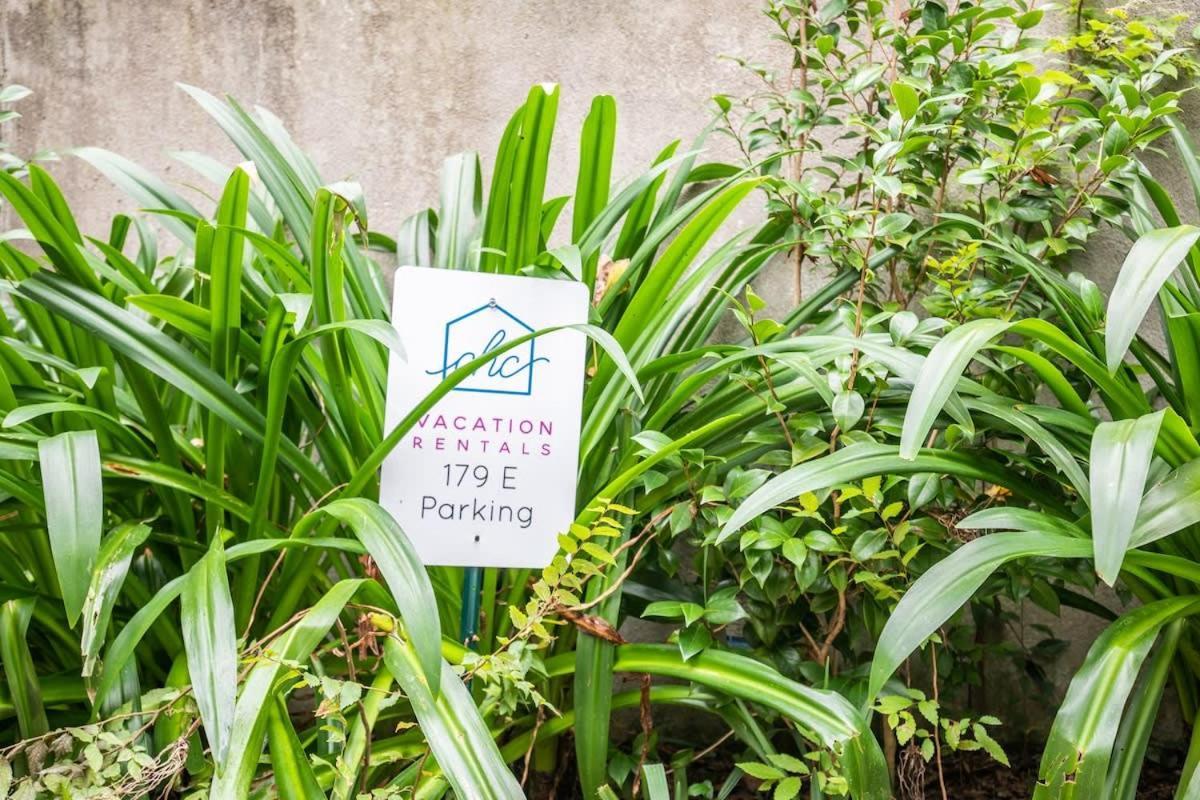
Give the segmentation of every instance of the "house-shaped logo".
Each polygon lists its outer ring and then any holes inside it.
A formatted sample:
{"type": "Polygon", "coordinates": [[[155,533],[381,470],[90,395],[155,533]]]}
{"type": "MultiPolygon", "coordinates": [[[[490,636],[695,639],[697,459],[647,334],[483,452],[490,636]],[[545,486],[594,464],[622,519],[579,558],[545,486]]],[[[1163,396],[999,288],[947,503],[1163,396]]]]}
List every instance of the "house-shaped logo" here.
{"type": "MultiPolygon", "coordinates": [[[[515,340],[535,330],[493,300],[445,323],[442,362],[439,369],[425,370],[429,374],[444,378],[455,370],[480,356],[498,351],[515,340]]],[[[518,395],[529,395],[533,392],[535,364],[548,362],[548,358],[536,356],[534,338],[498,354],[453,388],[457,391],[518,395]]]]}

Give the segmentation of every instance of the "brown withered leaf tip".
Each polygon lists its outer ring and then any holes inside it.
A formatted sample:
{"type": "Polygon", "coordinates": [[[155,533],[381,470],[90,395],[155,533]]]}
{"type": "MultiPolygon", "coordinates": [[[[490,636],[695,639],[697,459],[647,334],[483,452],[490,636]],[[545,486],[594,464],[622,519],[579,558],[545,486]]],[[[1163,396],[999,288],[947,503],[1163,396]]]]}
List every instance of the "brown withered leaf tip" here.
{"type": "Polygon", "coordinates": [[[623,259],[615,261],[605,258],[598,271],[595,285],[593,303],[597,305],[604,296],[627,269],[630,263],[629,259],[623,259]]]}
{"type": "Polygon", "coordinates": [[[1044,186],[1051,187],[1058,184],[1060,181],[1044,169],[1038,166],[1034,166],[1027,171],[1026,175],[1030,177],[1036,182],[1044,186]]]}
{"type": "Polygon", "coordinates": [[[978,534],[975,530],[957,528],[957,523],[970,514],[969,510],[959,507],[947,509],[930,509],[927,514],[945,527],[948,534],[959,541],[965,543],[977,538],[978,534]]]}
{"type": "Polygon", "coordinates": [[[581,614],[560,605],[555,610],[565,619],[587,634],[618,645],[627,643],[614,626],[602,618],[591,615],[581,614]]]}
{"type": "Polygon", "coordinates": [[[363,568],[364,577],[372,579],[377,579],[381,576],[378,568],[370,555],[363,554],[358,557],[358,561],[363,568]]]}
{"type": "MultiPolygon", "coordinates": [[[[372,614],[365,613],[359,615],[356,621],[355,633],[357,638],[356,642],[352,645],[352,649],[357,650],[359,659],[364,659],[368,657],[377,657],[383,653],[378,641],[381,636],[380,629],[373,618],[372,614]]],[[[382,635],[386,638],[386,634],[382,635]]]]}

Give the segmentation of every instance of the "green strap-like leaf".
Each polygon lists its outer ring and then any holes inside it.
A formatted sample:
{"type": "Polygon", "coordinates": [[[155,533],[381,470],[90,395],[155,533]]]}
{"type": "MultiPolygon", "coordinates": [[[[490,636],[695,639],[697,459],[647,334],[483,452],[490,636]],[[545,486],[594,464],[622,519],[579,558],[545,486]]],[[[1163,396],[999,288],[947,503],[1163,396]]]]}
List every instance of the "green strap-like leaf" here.
{"type": "MultiPolygon", "coordinates": [[[[41,271],[19,284],[18,293],[108,342],[112,348],[169,383],[252,439],[260,441],[264,422],[262,415],[242,396],[198,360],[194,354],[156,328],[100,296],[77,287],[48,271],[41,271]]],[[[291,441],[284,439],[280,456],[319,494],[328,491],[328,480],[291,441]]]]}
{"type": "Polygon", "coordinates": [[[413,648],[417,654],[425,682],[434,695],[438,694],[442,671],[442,661],[440,653],[441,631],[436,600],[424,567],[410,541],[392,517],[378,503],[360,498],[350,498],[333,502],[320,509],[320,513],[328,514],[349,527],[362,542],[378,566],[396,603],[413,648]]]}
{"type": "Polygon", "coordinates": [[[1082,529],[1068,521],[1042,512],[1024,508],[1004,506],[996,506],[971,514],[955,524],[957,528],[968,530],[995,530],[1044,531],[1075,538],[1082,538],[1086,535],[1082,529]]]}
{"type": "MultiPolygon", "coordinates": [[[[210,313],[210,369],[230,384],[236,384],[238,375],[237,361],[242,321],[241,307],[244,240],[239,228],[244,227],[248,209],[250,175],[238,167],[232,172],[217,208],[217,224],[212,237],[208,269],[210,284],[208,295],[210,313]]],[[[225,469],[227,425],[219,415],[213,414],[208,417],[205,444],[205,469],[207,481],[219,487],[225,486],[225,469]]],[[[224,522],[223,510],[211,503],[206,508],[205,523],[210,539],[224,522]]]]}
{"type": "Polygon", "coordinates": [[[1133,533],[1155,444],[1162,421],[1162,411],[1135,419],[1101,423],[1094,432],[1091,444],[1090,465],[1092,530],[1096,573],[1110,586],[1115,582],[1133,533]]]}
{"type": "Polygon", "coordinates": [[[478,233],[479,220],[482,208],[482,188],[480,163],[478,153],[464,152],[446,158],[441,171],[440,182],[440,211],[437,221],[433,264],[420,264],[415,261],[401,262],[401,265],[430,266],[452,269],[466,269],[471,267],[471,246],[478,233]]]}
{"type": "Polygon", "coordinates": [[[246,678],[237,702],[227,760],[217,763],[217,772],[210,791],[210,800],[242,800],[249,796],[249,788],[261,754],[273,695],[279,680],[291,669],[287,663],[305,661],[328,632],[346,605],[364,584],[363,580],[345,580],[336,584],[278,641],[271,645],[246,678]]]}
{"type": "Polygon", "coordinates": [[[332,800],[352,800],[356,797],[360,773],[369,766],[367,756],[377,738],[372,732],[381,712],[392,705],[394,678],[384,664],[376,669],[375,676],[359,705],[359,711],[347,736],[341,756],[341,768],[336,775],[331,793],[332,800]]]}
{"type": "Polygon", "coordinates": [[[1010,323],[993,319],[980,319],[959,326],[939,341],[924,359],[914,385],[904,419],[899,453],[901,458],[911,460],[915,457],[943,407],[950,398],[958,381],[967,365],[981,348],[1009,327],[1010,323]]]}
{"type": "Polygon", "coordinates": [[[645,796],[647,800],[670,800],[670,790],[664,765],[660,763],[648,763],[643,766],[642,772],[645,783],[645,796]]]}
{"type": "Polygon", "coordinates": [[[432,237],[438,226],[438,219],[432,210],[427,209],[404,218],[397,235],[396,258],[395,265],[399,267],[409,266],[434,267],[434,255],[432,237]]]}
{"type": "Polygon", "coordinates": [[[16,713],[21,738],[37,737],[45,734],[49,729],[41,686],[27,641],[26,636],[36,600],[32,598],[18,598],[0,602],[0,657],[7,686],[8,693],[16,713]]]}
{"type": "Polygon", "coordinates": [[[1200,459],[1196,459],[1181,466],[1152,488],[1142,497],[1134,532],[1129,547],[1134,548],[1141,547],[1200,522],[1200,459]]]}
{"type": "Polygon", "coordinates": [[[1055,506],[1054,496],[1040,488],[1021,480],[1010,471],[979,457],[967,457],[956,453],[934,450],[921,451],[912,459],[901,459],[894,447],[872,442],[862,442],[851,445],[832,454],[797,465],[766,482],[737,508],[721,529],[716,542],[724,541],[761,514],[807,492],[813,492],[873,475],[930,473],[951,474],[961,477],[983,480],[1010,488],[1028,497],[1038,497],[1055,506]]]}
{"type": "Polygon", "coordinates": [[[281,800],[312,800],[326,797],[321,789],[310,762],[289,718],[285,699],[281,696],[271,699],[267,729],[267,737],[273,776],[273,782],[281,800]]]}
{"type": "MultiPolygon", "coordinates": [[[[724,651],[706,650],[685,662],[675,646],[637,644],[614,647],[613,672],[642,673],[691,681],[727,695],[773,709],[794,721],[804,735],[824,747],[839,751],[852,797],[858,800],[888,800],[891,796],[887,766],[882,752],[865,719],[846,698],[836,692],[814,689],[787,678],[771,667],[745,655],[724,651]]],[[[567,673],[576,666],[570,653],[547,661],[546,670],[551,677],[567,673]]]]}
{"type": "Polygon", "coordinates": [[[150,533],[150,527],[140,522],[126,522],[116,527],[103,540],[90,582],[83,609],[83,626],[81,636],[81,650],[84,661],[81,675],[86,678],[92,675],[100,649],[105,639],[112,611],[130,567],[134,551],[142,544],[150,533]]]}
{"type": "Polygon", "coordinates": [[[1160,641],[1154,650],[1137,691],[1133,694],[1113,746],[1113,760],[1109,767],[1105,795],[1113,800],[1135,800],[1146,752],[1152,736],[1156,731],[1156,725],[1165,689],[1170,678],[1180,639],[1184,631],[1186,620],[1181,618],[1168,623],[1160,641]]]}
{"type": "Polygon", "coordinates": [[[59,271],[74,282],[91,290],[98,290],[100,285],[96,276],[70,232],[58,221],[53,212],[30,188],[6,171],[0,171],[0,192],[9,202],[59,271]]]}
{"type": "Polygon", "coordinates": [[[438,765],[459,797],[475,800],[523,800],[524,794],[515,777],[502,758],[493,737],[478,712],[469,692],[447,663],[441,662],[441,690],[435,698],[427,681],[417,651],[408,643],[391,636],[385,643],[385,662],[404,690],[438,765]]]}
{"type": "Polygon", "coordinates": [[[1042,450],[1069,481],[1076,492],[1085,497],[1090,497],[1090,485],[1072,450],[1057,436],[1037,421],[1033,416],[1015,408],[1009,399],[983,398],[962,398],[966,408],[982,411],[1010,425],[1029,441],[1042,450]]]}
{"type": "MultiPolygon", "coordinates": [[[[97,695],[102,696],[116,684],[121,669],[133,656],[138,644],[173,601],[180,595],[188,576],[185,574],[166,583],[146,602],[135,613],[112,641],[105,653],[101,678],[97,686],[97,695]]],[[[308,550],[331,549],[358,555],[366,552],[359,542],[343,538],[326,539],[306,538],[290,538],[286,539],[257,539],[234,545],[226,551],[226,563],[277,550],[298,549],[308,550]]]]}
{"type": "Polygon", "coordinates": [[[1105,336],[1106,365],[1110,373],[1116,372],[1137,332],[1147,311],[1162,287],[1200,237],[1200,227],[1183,225],[1148,232],[1139,238],[1124,261],[1109,298],[1105,336]]]}
{"type": "Polygon", "coordinates": [[[1093,644],[1083,665],[1075,674],[1057,714],[1042,759],[1034,800],[1089,800],[1106,796],[1105,785],[1113,745],[1127,700],[1143,663],[1162,627],[1174,619],[1200,612],[1200,597],[1190,595],[1157,601],[1128,612],[1107,628],[1093,644]]]}
{"type": "Polygon", "coordinates": [[[103,496],[98,441],[94,431],[71,431],[38,441],[38,451],[41,468],[49,537],[68,622],[72,627],[80,616],[89,586],[93,567],[99,550],[103,523],[103,496]]]}
{"type": "Polygon", "coordinates": [[[237,641],[232,602],[226,569],[225,553],[218,537],[209,551],[189,572],[182,588],[180,619],[193,690],[207,737],[217,763],[223,763],[229,751],[237,692],[238,668],[237,641]]]}
{"type": "MultiPolygon", "coordinates": [[[[86,147],[73,150],[72,154],[87,162],[102,173],[119,188],[130,196],[144,208],[176,210],[197,217],[202,216],[198,210],[174,191],[168,184],[137,164],[117,154],[100,148],[86,147]]],[[[194,240],[194,228],[177,217],[164,215],[160,218],[161,224],[186,244],[190,246],[194,240]]]]}
{"type": "MultiPolygon", "coordinates": [[[[616,124],[616,103],[610,95],[600,95],[594,98],[582,129],[580,145],[580,159],[575,192],[572,227],[572,241],[577,243],[581,241],[588,227],[597,217],[608,203],[616,124]]],[[[590,292],[594,289],[596,265],[600,254],[592,254],[588,259],[582,277],[590,292]]]]}
{"type": "Polygon", "coordinates": [[[508,217],[505,244],[505,272],[512,273],[533,262],[538,253],[541,236],[541,213],[548,170],[548,161],[560,94],[559,86],[552,84],[540,84],[531,88],[521,114],[520,136],[516,147],[507,208],[508,217]]]}
{"type": "Polygon", "coordinates": [[[305,332],[282,348],[272,362],[269,370],[266,417],[262,430],[263,444],[258,481],[250,523],[252,532],[259,532],[265,524],[268,503],[274,486],[273,479],[281,444],[287,441],[283,434],[284,419],[287,411],[288,387],[305,349],[316,340],[335,332],[345,330],[356,331],[371,337],[400,357],[404,358],[404,349],[394,326],[381,320],[349,319],[323,325],[305,332]]]}
{"type": "Polygon", "coordinates": [[[962,607],[993,571],[1009,561],[1030,556],[1089,557],[1092,551],[1090,542],[1057,534],[1030,531],[992,534],[975,539],[929,569],[906,592],[888,619],[876,645],[869,681],[868,699],[873,700],[886,682],[905,660],[962,607]]]}

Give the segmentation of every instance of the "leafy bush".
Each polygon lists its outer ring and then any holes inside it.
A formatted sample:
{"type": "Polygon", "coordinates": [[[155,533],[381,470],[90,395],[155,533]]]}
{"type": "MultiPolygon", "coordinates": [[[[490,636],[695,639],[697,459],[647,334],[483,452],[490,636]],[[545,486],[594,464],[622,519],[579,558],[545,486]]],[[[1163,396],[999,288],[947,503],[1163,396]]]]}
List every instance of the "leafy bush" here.
{"type": "MultiPolygon", "coordinates": [[[[897,17],[882,3],[817,5],[771,2],[766,12],[794,53],[791,68],[780,71],[741,62],[763,79],[762,90],[745,98],[717,97],[718,113],[750,164],[764,174],[780,246],[789,248],[798,288],[805,265],[853,272],[859,283],[819,329],[841,360],[807,363],[809,383],[826,388],[826,408],[777,402],[784,438],[764,424],[754,443],[773,444],[732,479],[706,476],[702,458],[692,465],[697,526],[671,518],[671,535],[690,544],[691,570],[677,565],[677,549],[659,554],[657,569],[645,576],[648,616],[678,620],[680,649],[695,652],[726,630],[729,644],[748,646],[790,674],[840,690],[883,712],[901,745],[911,741],[929,761],[934,747],[961,743],[948,708],[927,706],[937,736],[913,739],[918,726],[893,708],[920,691],[905,685],[864,686],[879,635],[914,613],[899,597],[946,574],[938,562],[959,545],[981,535],[960,520],[1015,499],[1058,515],[1078,511],[1080,487],[1088,481],[1074,454],[1096,424],[1083,401],[1068,406],[1061,388],[1085,379],[1076,371],[1059,374],[1044,346],[991,348],[974,391],[937,397],[948,413],[929,449],[917,451],[929,429],[902,422],[925,355],[944,352],[945,324],[986,320],[949,333],[947,340],[1012,330],[1001,321],[1017,315],[1063,317],[1067,336],[1102,328],[1098,312],[1080,320],[1061,293],[1098,309],[1096,287],[1078,276],[1065,280],[1057,272],[1103,223],[1147,227],[1149,194],[1166,220],[1179,219],[1136,158],[1169,134],[1179,95],[1171,82],[1195,76],[1196,64],[1189,52],[1170,48],[1174,24],[1132,20],[1122,11],[1079,14],[1083,31],[1048,41],[1035,38],[1042,11],[1010,2],[964,6],[951,15],[932,2],[897,17]],[[1068,423],[1043,401],[1048,388],[1079,418],[1068,423]],[[736,623],[709,611],[712,597],[739,610],[736,623]],[[904,310],[917,303],[938,317],[920,322],[904,310]],[[665,601],[660,588],[672,576],[681,586],[665,601]],[[912,461],[888,457],[902,448],[912,461]]],[[[953,607],[972,601],[970,618],[940,615],[924,662],[933,668],[933,692],[979,685],[988,650],[1007,650],[977,633],[1013,618],[1004,600],[1035,602],[1056,614],[1063,604],[1110,615],[1090,597],[1097,578],[1081,561],[1004,560],[953,607]]],[[[1049,630],[1038,645],[1017,654],[1019,676],[1039,675],[1059,644],[1049,630]]],[[[1160,387],[1174,373],[1151,348],[1138,342],[1139,360],[1160,387]]],[[[754,344],[772,327],[750,298],[740,314],[754,344]]],[[[972,747],[992,749],[986,727],[972,747]]],[[[1035,679],[1049,704],[1051,686],[1035,679]]]]}
{"type": "MultiPolygon", "coordinates": [[[[407,222],[396,248],[403,260],[585,280],[597,293],[578,515],[559,558],[537,580],[526,571],[487,570],[477,654],[442,639],[440,649],[468,677],[479,707],[454,670],[438,657],[441,631],[449,632],[462,604],[463,576],[459,570],[429,569],[428,581],[395,523],[375,505],[378,465],[418,415],[479,364],[457,370],[394,430],[383,430],[384,348],[396,346],[374,257],[391,257],[392,242],[367,228],[367,210],[355,186],[324,185],[283,129],[265,110],[252,114],[195,89],[186,89],[217,121],[254,166],[228,168],[188,158],[201,172],[226,184],[213,216],[203,215],[168,185],[112,152],[84,148],[79,154],[146,206],[178,244],[170,255],[143,221],[117,215],[107,239],[84,238],[49,174],[31,165],[28,183],[0,175],[0,188],[41,248],[40,256],[0,245],[11,310],[0,339],[4,380],[0,383],[5,510],[23,535],[4,539],[10,557],[1,568],[9,596],[0,610],[14,732],[23,742],[7,753],[27,768],[31,742],[66,724],[72,742],[122,718],[154,744],[141,744],[119,779],[147,772],[180,789],[236,798],[269,777],[282,795],[351,797],[360,787],[434,797],[452,786],[460,797],[519,796],[520,788],[504,762],[553,758],[557,736],[574,726],[581,780],[591,793],[607,782],[609,709],[641,702],[641,695],[610,692],[613,671],[668,675],[721,691],[794,720],[860,797],[879,797],[886,787],[886,768],[862,714],[837,693],[811,689],[731,652],[683,660],[673,648],[620,644],[614,630],[637,518],[680,491],[687,478],[670,466],[680,451],[735,440],[764,412],[756,395],[698,395],[691,367],[709,356],[705,343],[731,297],[765,264],[771,249],[735,240],[696,260],[725,217],[758,183],[738,174],[685,199],[696,153],[675,154],[673,143],[649,172],[607,196],[615,116],[610,98],[597,98],[582,134],[588,144],[580,171],[571,245],[547,248],[561,199],[542,201],[557,88],[535,87],[504,138],[485,205],[476,158],[467,154],[449,161],[442,208],[407,222]],[[620,266],[601,260],[601,246],[612,242],[620,266]],[[265,745],[271,772],[258,762],[265,745]]],[[[110,774],[85,746],[78,787],[110,774]]],[[[691,702],[692,690],[655,685],[650,701],[691,702]]],[[[793,330],[820,304],[798,309],[788,324],[793,330]]]]}
{"type": "MultiPolygon", "coordinates": [[[[1139,603],[1117,616],[1099,604],[1092,607],[1115,621],[1094,642],[1058,710],[1043,756],[1035,797],[1135,797],[1142,767],[1168,680],[1177,691],[1182,716],[1193,732],[1179,787],[1181,798],[1195,792],[1197,687],[1189,617],[1197,612],[1195,559],[1200,503],[1195,491],[1200,449],[1195,432],[1194,384],[1187,376],[1197,348],[1189,322],[1196,313],[1200,229],[1190,226],[1153,229],[1150,214],[1155,210],[1170,223],[1179,221],[1170,199],[1144,170],[1138,175],[1144,191],[1132,208],[1133,228],[1142,231],[1125,261],[1106,308],[1095,285],[1077,275],[1068,280],[1028,256],[1018,260],[1058,312],[1057,324],[1042,320],[973,320],[953,330],[932,348],[916,376],[898,447],[864,451],[851,447],[791,469],[750,496],[725,525],[720,535],[729,536],[782,497],[828,489],[832,482],[912,469],[915,464],[953,452],[954,442],[941,432],[963,422],[953,405],[1021,427],[1043,457],[1025,459],[1021,468],[1034,483],[1061,486],[1061,502],[1016,491],[1011,504],[981,510],[955,523],[959,529],[1002,532],[979,536],[922,575],[897,605],[879,637],[870,672],[868,698],[875,698],[910,655],[936,634],[1002,565],[1019,560],[1032,561],[1049,578],[1057,577],[1052,561],[1093,562],[1096,577],[1136,597],[1139,603]],[[1037,371],[1056,406],[1002,395],[963,371],[976,358],[989,375],[997,366],[981,353],[986,349],[1010,354],[1037,371]],[[1166,356],[1155,351],[1136,332],[1156,298],[1165,319],[1166,356]]],[[[1173,128],[1179,156],[1191,167],[1198,163],[1186,134],[1173,128]]],[[[884,699],[879,709],[894,713],[884,699]]]]}
{"type": "Polygon", "coordinates": [[[1167,89],[1170,80],[1195,74],[1197,64],[1184,50],[1170,49],[1173,25],[1151,23],[1116,9],[1106,20],[1089,13],[1079,34],[1048,40],[1040,36],[1045,9],[1023,0],[989,0],[952,6],[931,0],[902,11],[878,0],[840,0],[816,4],[769,0],[765,10],[778,38],[792,50],[788,69],[738,61],[761,80],[761,88],[746,97],[716,96],[720,117],[750,163],[764,159],[774,218],[787,225],[798,291],[802,270],[822,264],[861,272],[866,288],[906,308],[918,300],[934,315],[958,321],[983,316],[1009,316],[1016,307],[1036,314],[1039,298],[1024,295],[1025,275],[997,251],[978,245],[976,238],[1018,248],[1053,264],[1080,250],[1096,227],[1126,211],[1137,155],[1164,132],[1163,118],[1175,112],[1178,93],[1167,89]]]}
{"type": "MultiPolygon", "coordinates": [[[[639,576],[648,617],[678,622],[678,643],[685,656],[715,643],[748,647],[791,676],[860,696],[878,635],[913,581],[975,534],[956,523],[1014,493],[1053,508],[1066,508],[1074,497],[1024,475],[1057,463],[1042,444],[1040,419],[1012,413],[1010,397],[1031,404],[1045,385],[1038,354],[1007,348],[994,352],[982,383],[1007,398],[955,402],[935,460],[856,475],[803,466],[821,454],[853,448],[865,461],[898,446],[909,395],[924,356],[956,322],[1054,312],[1039,275],[1066,264],[1100,224],[1119,224],[1133,201],[1140,168],[1135,156],[1165,136],[1178,101],[1169,81],[1195,73],[1189,54],[1168,47],[1172,32],[1114,16],[1094,35],[1039,39],[1042,11],[1013,1],[968,5],[949,15],[939,3],[922,4],[897,19],[891,7],[872,2],[813,5],[768,3],[766,13],[793,54],[789,69],[777,70],[741,62],[763,80],[760,92],[716,99],[723,131],[738,142],[747,166],[765,176],[775,247],[788,251],[794,267],[832,272],[842,297],[801,336],[784,338],[752,293],[736,310],[747,343],[762,348],[761,361],[730,360],[734,380],[765,372],[773,378],[763,401],[772,412],[746,440],[737,470],[722,475],[723,452],[682,454],[693,485],[690,505],[663,506],[662,542],[652,565],[639,576]],[[774,473],[791,468],[821,482],[811,491],[778,490],[783,507],[755,506],[737,537],[724,526],[747,496],[774,473]],[[907,309],[918,306],[939,316],[921,320],[907,309]]],[[[1060,643],[1049,630],[1038,644],[1021,653],[975,632],[1014,620],[1007,601],[1031,599],[1055,613],[1064,604],[1094,609],[1084,565],[1012,565],[973,596],[972,618],[945,626],[936,649],[938,678],[953,706],[982,683],[985,663],[1015,657],[1019,675],[1049,703],[1053,687],[1043,676],[1060,643]]]]}
{"type": "MultiPolygon", "coordinates": [[[[795,59],[751,98],[718,97],[719,128],[742,145],[744,165],[702,163],[695,144],[669,143],[645,172],[614,185],[615,102],[596,97],[580,133],[580,162],[572,198],[544,196],[559,90],[537,85],[507,124],[487,182],[474,152],[445,160],[439,205],[405,219],[395,240],[374,230],[358,186],[326,183],[275,117],[185,86],[248,160],[231,168],[192,153],[182,160],[224,190],[209,214],[127,159],[96,147],[76,151],[146,209],[113,218],[107,237],[85,237],[47,170],[24,161],[0,175],[0,191],[26,228],[0,240],[0,548],[0,720],[0,786],[21,796],[171,793],[194,796],[509,798],[575,770],[584,797],[668,797],[668,760],[676,796],[726,797],[746,775],[779,800],[800,795],[888,798],[897,747],[926,762],[950,750],[980,750],[1005,763],[997,719],[961,704],[990,646],[957,611],[969,602],[981,620],[1006,620],[1005,600],[1072,605],[1116,617],[1088,595],[1099,579],[1140,600],[1098,639],[1067,693],[1044,754],[1037,797],[1131,797],[1168,679],[1190,725],[1198,702],[1190,615],[1195,613],[1199,380],[1200,238],[1137,157],[1168,134],[1191,174],[1200,175],[1169,81],[1196,71],[1167,28],[1079,9],[1080,31],[1048,42],[1035,38],[1042,11],[1015,0],[945,8],[931,0],[898,17],[878,2],[770,3],[767,12],[795,59]],[[378,499],[377,468],[415,420],[494,352],[456,370],[397,427],[384,425],[385,356],[396,346],[381,265],[395,263],[582,281],[593,296],[576,517],[545,571],[425,569],[378,499]],[[652,723],[658,704],[712,713],[729,727],[738,766],[720,789],[687,776],[704,751],[667,740],[652,723]],[[1104,222],[1139,235],[1107,310],[1094,283],[1058,271],[1104,222]],[[774,320],[752,285],[778,253],[832,273],[820,289],[774,320]],[[722,224],[758,188],[769,196],[767,220],[725,239],[722,224]],[[627,643],[619,629],[630,615],[670,623],[666,644],[627,643]],[[1135,333],[1157,296],[1170,349],[1161,355],[1135,333]],[[637,710],[640,733],[615,741],[611,720],[620,709],[637,710]],[[926,643],[929,688],[908,669],[926,643]],[[724,317],[741,324],[734,342],[713,341],[724,317]],[[644,676],[636,689],[613,688],[616,673],[644,676]]],[[[1180,795],[1192,793],[1200,747],[1193,736],[1180,795]]]]}

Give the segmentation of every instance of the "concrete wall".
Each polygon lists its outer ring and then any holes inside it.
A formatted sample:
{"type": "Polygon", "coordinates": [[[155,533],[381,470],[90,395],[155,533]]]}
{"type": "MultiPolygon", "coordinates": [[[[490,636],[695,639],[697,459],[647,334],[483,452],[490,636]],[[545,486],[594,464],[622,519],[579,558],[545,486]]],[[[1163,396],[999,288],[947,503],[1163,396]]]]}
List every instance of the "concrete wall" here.
{"type": "MultiPolygon", "coordinates": [[[[0,127],[0,138],[20,154],[90,145],[111,149],[165,177],[192,198],[215,189],[168,155],[171,150],[197,150],[233,163],[242,160],[210,118],[175,83],[182,82],[234,96],[245,106],[263,105],[281,118],[327,180],[355,180],[363,183],[374,228],[392,234],[405,216],[436,201],[438,169],[443,156],[468,148],[481,152],[487,168],[507,117],[534,82],[551,81],[563,85],[549,193],[570,193],[577,164],[579,126],[594,94],[613,93],[618,103],[617,179],[637,174],[673,137],[689,140],[711,119],[709,99],[714,93],[750,90],[751,79],[722,55],[750,56],[767,63],[783,63],[757,0],[632,0],[592,3],[564,0],[477,2],[446,0],[3,0],[0,4],[0,83],[22,83],[36,92],[18,106],[24,118],[0,127]]],[[[67,156],[52,169],[87,230],[99,235],[113,212],[135,210],[134,204],[89,166],[67,156]]],[[[1109,230],[1079,263],[1106,290],[1129,246],[1121,233],[1109,230]]],[[[1181,169],[1151,158],[1157,177],[1187,206],[1192,194],[1181,169]]],[[[786,268],[760,280],[763,295],[785,302],[792,292],[786,268]]],[[[1140,13],[1200,13],[1200,0],[1172,0],[1140,13]]],[[[752,224],[761,208],[750,201],[735,216],[733,227],[752,224]]],[[[713,138],[709,155],[734,157],[728,142],[713,138]]],[[[1188,121],[1199,119],[1200,99],[1187,97],[1188,121]]]]}
{"type": "MultiPolygon", "coordinates": [[[[0,79],[30,86],[37,93],[18,106],[24,116],[2,137],[18,151],[91,145],[113,149],[180,185],[195,181],[194,173],[169,158],[168,150],[199,150],[235,163],[241,159],[209,118],[174,82],[190,83],[214,93],[230,93],[246,106],[263,105],[282,119],[328,180],[355,179],[364,185],[374,227],[392,234],[405,215],[437,201],[437,171],[443,156],[465,149],[478,149],[489,163],[507,118],[535,82],[552,81],[563,85],[550,192],[570,193],[578,160],[578,129],[594,94],[613,93],[619,106],[615,178],[635,175],[671,138],[692,138],[709,120],[708,98],[715,92],[747,88],[743,73],[719,54],[745,54],[763,46],[768,34],[756,0],[669,0],[654,2],[587,3],[574,0],[509,0],[472,3],[441,0],[153,0],[4,0],[0,17],[0,79]]],[[[111,212],[134,207],[92,168],[72,159],[52,169],[91,232],[102,230],[111,212]]]]}

